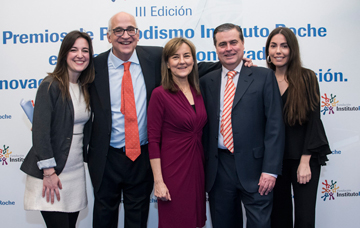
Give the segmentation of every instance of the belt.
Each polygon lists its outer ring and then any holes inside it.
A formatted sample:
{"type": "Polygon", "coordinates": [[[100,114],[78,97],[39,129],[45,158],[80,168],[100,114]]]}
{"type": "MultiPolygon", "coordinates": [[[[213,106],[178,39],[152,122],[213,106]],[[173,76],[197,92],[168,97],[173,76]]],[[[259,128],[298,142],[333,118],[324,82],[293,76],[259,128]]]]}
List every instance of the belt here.
{"type": "MultiPolygon", "coordinates": [[[[125,152],[125,147],[119,148],[115,148],[111,146],[109,146],[109,148],[116,151],[117,152],[121,152],[121,153],[125,152]]],[[[149,145],[147,144],[143,145],[141,145],[141,150],[149,145]]]]}
{"type": "Polygon", "coordinates": [[[227,149],[224,149],[218,148],[218,151],[224,153],[232,155],[234,154],[232,153],[227,149]]]}

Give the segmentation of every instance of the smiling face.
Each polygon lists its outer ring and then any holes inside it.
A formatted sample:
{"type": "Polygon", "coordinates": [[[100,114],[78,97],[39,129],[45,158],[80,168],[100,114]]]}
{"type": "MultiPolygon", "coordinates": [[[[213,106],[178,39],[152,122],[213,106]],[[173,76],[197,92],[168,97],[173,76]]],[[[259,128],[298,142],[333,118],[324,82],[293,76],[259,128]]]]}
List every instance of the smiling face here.
{"type": "Polygon", "coordinates": [[[192,56],[190,47],[185,43],[183,43],[179,48],[173,55],[169,57],[167,64],[168,69],[170,69],[172,75],[174,80],[179,80],[187,78],[189,74],[190,74],[192,70],[194,65],[194,61],[193,56],[192,56]]]}
{"type": "Polygon", "coordinates": [[[285,37],[285,36],[280,33],[278,34],[273,36],[270,42],[269,49],[268,49],[271,62],[274,64],[277,69],[282,68],[287,68],[288,60],[289,62],[290,50],[287,41],[285,37]]]}
{"type": "Polygon", "coordinates": [[[69,51],[67,55],[67,67],[70,79],[71,82],[73,78],[75,81],[76,82],[82,71],[86,69],[89,64],[90,53],[89,52],[89,45],[85,38],[77,38],[75,42],[72,47],[69,51]]]}
{"type": "Polygon", "coordinates": [[[107,33],[108,42],[112,44],[113,48],[113,54],[120,59],[124,61],[127,61],[131,56],[136,47],[139,40],[139,32],[133,36],[129,36],[129,35],[126,31],[122,36],[118,37],[117,37],[112,30],[116,28],[119,28],[126,29],[130,27],[136,28],[136,25],[135,18],[131,15],[124,12],[120,12],[112,17],[111,22],[111,30],[107,33]]]}
{"type": "Polygon", "coordinates": [[[216,37],[216,46],[215,44],[217,54],[219,59],[223,66],[229,70],[234,70],[236,66],[238,66],[241,61],[243,57],[244,49],[244,43],[240,38],[239,33],[234,27],[233,29],[221,32],[219,32],[215,35],[216,37]]]}

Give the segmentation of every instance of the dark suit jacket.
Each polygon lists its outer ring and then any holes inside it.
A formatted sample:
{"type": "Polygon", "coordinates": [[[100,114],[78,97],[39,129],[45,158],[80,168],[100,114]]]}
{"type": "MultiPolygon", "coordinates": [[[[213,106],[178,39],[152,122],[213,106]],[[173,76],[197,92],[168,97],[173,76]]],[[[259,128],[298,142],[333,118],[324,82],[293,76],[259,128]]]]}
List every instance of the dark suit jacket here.
{"type": "MultiPolygon", "coordinates": [[[[23,162],[20,169],[29,175],[42,179],[43,177],[43,171],[38,168],[37,163],[39,161],[54,158],[58,166],[54,167],[57,175],[61,173],[65,165],[69,152],[72,140],[74,121],[74,109],[71,99],[63,99],[59,88],[59,83],[50,76],[47,76],[41,83],[38,89],[35,102],[32,131],[33,145],[23,162]]],[[[84,126],[83,151],[84,157],[87,153],[87,147],[90,138],[91,124],[90,120],[84,126]]]]}
{"type": "MultiPolygon", "coordinates": [[[[109,81],[108,64],[108,56],[111,49],[101,54],[94,59],[95,71],[95,79],[89,88],[91,99],[91,108],[94,115],[92,132],[91,137],[88,156],[88,165],[90,174],[95,192],[99,189],[102,179],[106,162],[106,158],[110,143],[112,124],[112,119],[110,103],[109,81]]],[[[137,46],[136,49],[137,54],[145,81],[147,97],[147,103],[149,102],[152,90],[161,84],[161,65],[162,47],[141,46],[137,46]]],[[[200,76],[222,66],[218,63],[199,63],[198,67],[200,76]]]]}
{"type": "MultiPolygon", "coordinates": [[[[281,174],[282,161],[284,146],[284,126],[282,116],[282,103],[276,79],[272,70],[259,67],[247,67],[243,66],[241,70],[237,87],[235,94],[232,112],[232,123],[234,142],[234,156],[239,180],[247,192],[254,192],[258,191],[258,184],[261,173],[265,172],[273,174],[281,174]]],[[[218,140],[220,112],[220,99],[221,69],[209,73],[200,79],[200,83],[208,117],[208,122],[204,129],[203,137],[205,158],[206,191],[209,192],[213,185],[216,177],[218,165],[218,140]]]]}
{"type": "MultiPolygon", "coordinates": [[[[91,99],[91,108],[94,115],[92,132],[89,149],[88,158],[88,166],[93,185],[95,192],[99,189],[102,179],[105,167],[107,155],[110,143],[112,124],[112,118],[110,102],[109,80],[108,65],[108,57],[110,50],[101,54],[94,59],[95,69],[95,79],[89,88],[91,99]]],[[[148,103],[153,89],[161,84],[161,71],[160,67],[161,63],[162,48],[156,47],[137,46],[136,49],[137,54],[144,77],[146,87],[147,99],[147,103],[148,103]]]]}

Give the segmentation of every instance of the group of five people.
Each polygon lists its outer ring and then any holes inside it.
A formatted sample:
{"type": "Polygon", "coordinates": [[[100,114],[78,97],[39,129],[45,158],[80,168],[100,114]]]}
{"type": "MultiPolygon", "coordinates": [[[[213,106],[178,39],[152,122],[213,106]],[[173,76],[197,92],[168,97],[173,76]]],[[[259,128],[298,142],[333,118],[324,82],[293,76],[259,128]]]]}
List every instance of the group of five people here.
{"type": "Polygon", "coordinates": [[[255,67],[243,60],[244,38],[240,26],[228,23],[218,26],[213,33],[214,45],[220,61],[216,63],[197,63],[195,47],[189,40],[180,37],[172,39],[163,47],[138,46],[139,34],[135,19],[132,15],[121,11],[110,19],[107,37],[113,48],[93,58],[91,39],[87,34],[77,31],[70,32],[62,42],[56,67],[42,82],[36,95],[33,126],[33,145],[20,168],[26,173],[25,210],[40,210],[47,227],[75,227],[79,211],[86,207],[85,173],[83,161],[87,161],[94,192],[93,228],[118,228],[119,205],[123,199],[125,214],[124,228],[146,228],[152,189],[158,200],[159,227],[177,227],[181,228],[204,227],[206,220],[206,192],[208,192],[211,217],[213,227],[243,227],[241,202],[246,210],[247,227],[293,227],[291,184],[294,190],[295,212],[295,227],[314,227],[316,194],[321,165],[325,165],[326,157],[330,150],[320,118],[319,103],[319,89],[315,73],[301,66],[299,48],[295,35],[288,28],[277,28],[269,35],[266,45],[267,63],[270,69],[255,67]]]}

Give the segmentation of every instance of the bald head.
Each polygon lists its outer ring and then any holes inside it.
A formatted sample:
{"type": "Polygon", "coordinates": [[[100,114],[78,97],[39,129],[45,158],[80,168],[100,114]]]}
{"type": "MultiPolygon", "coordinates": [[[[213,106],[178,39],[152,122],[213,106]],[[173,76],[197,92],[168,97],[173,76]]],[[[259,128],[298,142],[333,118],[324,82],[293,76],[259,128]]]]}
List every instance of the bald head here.
{"type": "Polygon", "coordinates": [[[129,35],[127,28],[133,30],[137,28],[136,22],[134,16],[131,15],[125,12],[119,12],[112,17],[109,22],[109,26],[107,36],[108,40],[112,45],[112,51],[115,56],[124,61],[129,60],[135,49],[139,40],[139,32],[129,35]],[[122,35],[116,36],[113,31],[115,29],[119,29],[126,30],[122,35]]]}
{"type": "Polygon", "coordinates": [[[113,25],[117,23],[115,22],[122,21],[127,21],[132,24],[135,26],[133,27],[137,27],[136,21],[134,16],[128,13],[124,12],[119,12],[111,17],[108,24],[108,34],[110,34],[112,33],[113,25]]]}

